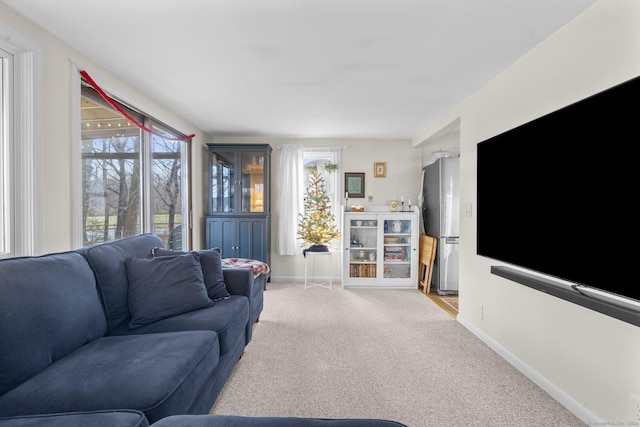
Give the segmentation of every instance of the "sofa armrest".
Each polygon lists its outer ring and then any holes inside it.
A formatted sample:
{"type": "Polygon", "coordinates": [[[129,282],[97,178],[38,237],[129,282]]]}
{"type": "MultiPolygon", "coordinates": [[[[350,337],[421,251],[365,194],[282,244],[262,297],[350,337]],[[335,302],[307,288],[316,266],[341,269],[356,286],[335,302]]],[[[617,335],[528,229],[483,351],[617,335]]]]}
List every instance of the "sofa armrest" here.
{"type": "Polygon", "coordinates": [[[243,268],[223,268],[223,275],[227,290],[232,295],[241,295],[248,298],[249,306],[249,321],[247,325],[246,335],[248,344],[252,336],[252,325],[257,322],[263,307],[263,296],[264,288],[262,276],[256,280],[254,277],[254,273],[251,269],[243,268]]]}
{"type": "Polygon", "coordinates": [[[243,268],[224,268],[223,273],[224,279],[228,292],[233,295],[243,295],[249,297],[251,300],[254,278],[253,273],[251,270],[243,268]]]}

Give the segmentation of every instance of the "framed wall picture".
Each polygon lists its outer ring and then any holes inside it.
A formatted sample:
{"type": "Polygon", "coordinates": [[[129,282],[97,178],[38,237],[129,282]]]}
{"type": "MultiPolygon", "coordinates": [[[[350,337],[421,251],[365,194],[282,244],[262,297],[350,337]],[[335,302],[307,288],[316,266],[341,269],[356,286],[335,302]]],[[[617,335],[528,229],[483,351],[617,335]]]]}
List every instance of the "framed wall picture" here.
{"type": "Polygon", "coordinates": [[[345,190],[349,198],[365,198],[365,173],[345,173],[345,190]]]}
{"type": "Polygon", "coordinates": [[[378,178],[381,177],[386,177],[386,162],[375,162],[374,165],[374,177],[378,178]]]}

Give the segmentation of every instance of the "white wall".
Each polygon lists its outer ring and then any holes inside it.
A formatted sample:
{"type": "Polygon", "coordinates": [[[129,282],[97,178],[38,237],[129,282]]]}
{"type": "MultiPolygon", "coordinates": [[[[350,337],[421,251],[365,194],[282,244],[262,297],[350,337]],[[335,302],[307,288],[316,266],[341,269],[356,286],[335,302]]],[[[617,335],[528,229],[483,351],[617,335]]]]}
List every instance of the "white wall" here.
{"type": "MultiPolygon", "coordinates": [[[[341,153],[339,184],[343,189],[344,181],[344,172],[365,172],[365,194],[372,193],[373,199],[371,203],[366,199],[350,199],[349,204],[370,205],[388,205],[392,199],[399,199],[403,195],[406,203],[411,198],[414,204],[420,190],[421,162],[421,150],[412,147],[410,140],[398,139],[326,139],[230,138],[216,137],[213,143],[260,144],[268,143],[273,147],[271,175],[272,191],[272,202],[271,206],[272,216],[271,257],[272,281],[294,280],[302,281],[304,277],[304,260],[301,247],[299,254],[294,256],[278,256],[275,252],[275,239],[279,215],[278,204],[283,195],[278,187],[280,167],[280,151],[278,147],[287,144],[299,144],[305,147],[346,147],[341,153]],[[387,162],[387,178],[374,178],[374,162],[387,162]]],[[[339,256],[333,256],[333,278],[339,280],[341,264],[339,256]]],[[[333,241],[332,246],[340,247],[342,241],[333,241]]]]}
{"type": "MultiPolygon", "coordinates": [[[[640,328],[490,274],[490,265],[500,264],[475,255],[476,214],[469,217],[461,216],[460,321],[524,372],[586,422],[604,422],[616,425],[631,425],[629,395],[640,396],[640,328]],[[482,306],[483,317],[478,315],[482,306]]],[[[461,206],[476,203],[476,144],[485,139],[634,77],[640,75],[640,2],[636,0],[600,0],[573,21],[538,46],[432,126],[415,143],[427,152],[437,149],[437,142],[428,140],[430,135],[436,135],[456,118],[460,121],[461,183],[461,206]]],[[[598,147],[584,148],[609,150],[613,147],[620,147],[622,156],[629,141],[602,141],[598,147]]],[[[585,267],[598,260],[596,252],[593,259],[585,261],[585,267]]],[[[630,276],[631,286],[638,282],[630,276]]]]}
{"type": "MultiPolygon", "coordinates": [[[[39,138],[36,155],[43,167],[35,181],[42,183],[42,193],[37,195],[41,200],[42,211],[40,215],[42,223],[38,228],[43,233],[35,237],[41,241],[35,244],[43,253],[73,249],[78,246],[72,241],[73,194],[71,190],[80,188],[80,184],[72,181],[73,168],[79,168],[80,150],[79,140],[74,141],[73,116],[79,113],[73,107],[80,104],[71,97],[79,92],[79,87],[74,87],[77,80],[77,71],[73,71],[72,63],[86,70],[98,84],[127,102],[181,132],[188,134],[195,133],[192,161],[197,170],[194,180],[193,195],[202,194],[202,183],[199,178],[204,136],[201,130],[157,104],[151,99],[103,69],[26,19],[4,4],[0,2],[0,26],[9,34],[16,34],[38,48],[42,54],[39,60],[43,67],[39,74],[42,79],[42,93],[36,94],[40,99],[36,100],[40,121],[38,131],[39,138]]],[[[203,237],[202,220],[194,223],[194,239],[198,245],[202,243],[203,237]]],[[[194,213],[202,212],[201,198],[194,197],[194,213]]]]}

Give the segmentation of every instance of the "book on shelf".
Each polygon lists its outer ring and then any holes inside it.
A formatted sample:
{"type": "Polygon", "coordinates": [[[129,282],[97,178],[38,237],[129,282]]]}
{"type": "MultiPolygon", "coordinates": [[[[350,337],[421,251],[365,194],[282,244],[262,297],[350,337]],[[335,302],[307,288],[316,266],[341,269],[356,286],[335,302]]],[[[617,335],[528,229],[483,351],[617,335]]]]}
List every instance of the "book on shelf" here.
{"type": "Polygon", "coordinates": [[[376,264],[350,264],[350,269],[349,276],[359,278],[375,278],[377,275],[376,264]]]}
{"type": "Polygon", "coordinates": [[[384,257],[385,261],[405,261],[407,258],[406,246],[385,246],[384,253],[384,257]]]}

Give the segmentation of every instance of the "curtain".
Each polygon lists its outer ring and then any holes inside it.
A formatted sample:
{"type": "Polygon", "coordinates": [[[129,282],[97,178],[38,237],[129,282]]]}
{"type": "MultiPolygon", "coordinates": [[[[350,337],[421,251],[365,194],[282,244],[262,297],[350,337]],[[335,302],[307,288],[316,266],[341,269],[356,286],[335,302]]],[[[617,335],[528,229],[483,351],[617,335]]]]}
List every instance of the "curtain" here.
{"type": "Polygon", "coordinates": [[[299,214],[303,212],[304,173],[304,150],[302,146],[290,145],[281,146],[280,153],[280,179],[278,185],[280,196],[278,210],[279,214],[277,228],[276,251],[277,255],[294,255],[301,254],[302,250],[296,233],[299,218],[299,214]]]}

